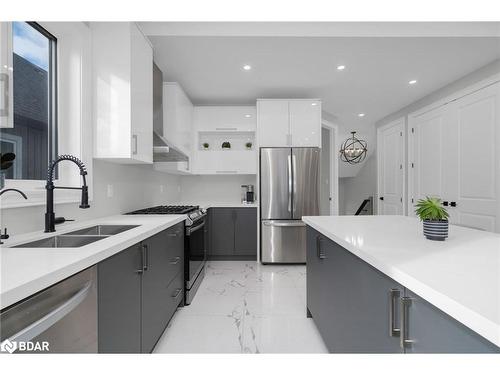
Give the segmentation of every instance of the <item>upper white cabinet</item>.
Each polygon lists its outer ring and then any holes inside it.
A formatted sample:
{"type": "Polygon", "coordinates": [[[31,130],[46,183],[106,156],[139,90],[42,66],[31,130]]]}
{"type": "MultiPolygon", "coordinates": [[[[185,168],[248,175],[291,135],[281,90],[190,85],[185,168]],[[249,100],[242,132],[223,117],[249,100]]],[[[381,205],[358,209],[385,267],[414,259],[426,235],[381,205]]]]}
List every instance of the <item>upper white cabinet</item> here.
{"type": "Polygon", "coordinates": [[[227,174],[256,174],[257,168],[257,155],[255,145],[256,113],[256,108],[249,106],[203,106],[194,108],[194,139],[195,145],[194,149],[193,172],[197,174],[212,174],[216,175],[227,174]]]}
{"type": "Polygon", "coordinates": [[[288,100],[260,99],[257,102],[259,147],[321,147],[321,101],[316,99],[292,99],[288,100]]]}
{"type": "Polygon", "coordinates": [[[197,106],[194,111],[194,121],[198,131],[255,131],[256,127],[256,109],[252,106],[197,106]]]}
{"type": "Polygon", "coordinates": [[[192,152],[192,137],[193,109],[193,105],[189,98],[179,84],[175,82],[165,82],[163,85],[163,123],[164,121],[163,134],[164,138],[185,154],[190,157],[192,152]]]}
{"type": "Polygon", "coordinates": [[[92,23],[93,68],[94,86],[94,157],[121,163],[152,163],[153,159],[153,52],[149,42],[134,23],[124,23],[120,22],[106,23],[92,23]]]}

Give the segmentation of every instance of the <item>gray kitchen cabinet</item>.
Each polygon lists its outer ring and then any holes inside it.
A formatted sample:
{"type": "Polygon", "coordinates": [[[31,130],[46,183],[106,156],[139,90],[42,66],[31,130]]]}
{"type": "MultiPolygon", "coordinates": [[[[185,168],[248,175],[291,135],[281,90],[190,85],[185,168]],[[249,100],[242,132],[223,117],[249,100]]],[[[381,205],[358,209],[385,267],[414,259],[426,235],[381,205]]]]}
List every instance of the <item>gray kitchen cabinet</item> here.
{"type": "Polygon", "coordinates": [[[162,334],[178,306],[182,304],[184,280],[184,223],[179,223],[105,260],[98,265],[98,284],[99,317],[98,319],[99,353],[130,353],[151,352],[162,334]]]}
{"type": "Polygon", "coordinates": [[[168,322],[182,299],[183,283],[174,282],[173,286],[169,286],[175,278],[183,275],[183,264],[181,251],[183,251],[183,234],[182,227],[174,226],[147,239],[142,242],[146,252],[145,262],[147,268],[142,277],[142,339],[141,350],[145,353],[151,352],[165,329],[168,322]]]}
{"type": "Polygon", "coordinates": [[[335,353],[479,353],[500,352],[499,348],[442,311],[325,236],[308,226],[307,231],[307,313],[314,321],[330,352],[335,353]],[[405,340],[405,345],[401,344],[401,339],[405,340]]]}
{"type": "Polygon", "coordinates": [[[240,208],[235,210],[236,215],[235,226],[235,238],[234,255],[239,256],[256,257],[257,245],[257,217],[256,208],[240,208]]]}
{"type": "Polygon", "coordinates": [[[142,262],[141,245],[137,244],[103,261],[98,264],[98,352],[103,353],[139,353],[141,349],[141,280],[142,262]]]}
{"type": "Polygon", "coordinates": [[[402,353],[399,343],[398,329],[395,325],[398,320],[397,316],[393,316],[395,334],[390,335],[390,318],[392,313],[397,314],[398,297],[403,295],[404,288],[396,282],[375,269],[321,234],[308,226],[307,235],[307,304],[309,312],[318,328],[330,352],[335,353],[402,353]]]}
{"type": "Polygon", "coordinates": [[[406,353],[499,353],[500,349],[495,345],[473,331],[417,295],[406,288],[405,296],[411,300],[407,308],[408,315],[406,329],[404,333],[406,338],[412,342],[406,348],[406,353]]]}
{"type": "Polygon", "coordinates": [[[256,259],[257,245],[257,210],[254,206],[244,208],[210,208],[209,221],[209,258],[213,260],[252,260],[256,259]]]}
{"type": "Polygon", "coordinates": [[[210,257],[227,256],[232,256],[234,249],[234,209],[230,208],[210,208],[210,236],[211,240],[210,253],[210,257]]]}

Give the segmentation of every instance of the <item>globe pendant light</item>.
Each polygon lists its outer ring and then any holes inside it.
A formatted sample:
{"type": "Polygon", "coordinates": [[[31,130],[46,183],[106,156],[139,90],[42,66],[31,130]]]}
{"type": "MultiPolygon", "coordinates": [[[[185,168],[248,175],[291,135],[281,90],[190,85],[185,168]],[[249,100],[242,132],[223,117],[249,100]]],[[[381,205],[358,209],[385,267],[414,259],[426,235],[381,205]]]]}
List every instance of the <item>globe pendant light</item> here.
{"type": "Polygon", "coordinates": [[[367,148],[367,142],[359,139],[355,137],[356,131],[351,131],[352,136],[344,141],[341,146],[340,152],[340,156],[341,160],[350,164],[356,164],[362,162],[366,158],[367,148]]]}

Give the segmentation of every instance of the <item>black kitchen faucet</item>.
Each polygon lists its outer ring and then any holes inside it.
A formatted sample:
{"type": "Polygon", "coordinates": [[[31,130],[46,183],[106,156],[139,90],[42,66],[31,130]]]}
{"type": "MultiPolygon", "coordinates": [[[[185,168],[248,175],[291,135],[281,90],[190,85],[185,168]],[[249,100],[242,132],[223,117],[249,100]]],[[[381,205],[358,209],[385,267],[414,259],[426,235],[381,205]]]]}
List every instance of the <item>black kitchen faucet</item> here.
{"type": "MultiPolygon", "coordinates": [[[[85,209],[90,207],[88,200],[88,188],[86,182],[86,177],[87,173],[86,168],[82,161],[74,156],[70,155],[61,155],[49,165],[46,186],[46,202],[45,225],[45,232],[54,232],[56,221],[54,210],[54,189],[74,189],[82,191],[80,208],[85,209]],[[71,161],[77,165],[80,171],[83,181],[82,187],[66,187],[54,186],[53,180],[54,178],[54,170],[56,165],[63,160],[71,161]]],[[[59,223],[65,221],[60,219],[59,223]]]]}

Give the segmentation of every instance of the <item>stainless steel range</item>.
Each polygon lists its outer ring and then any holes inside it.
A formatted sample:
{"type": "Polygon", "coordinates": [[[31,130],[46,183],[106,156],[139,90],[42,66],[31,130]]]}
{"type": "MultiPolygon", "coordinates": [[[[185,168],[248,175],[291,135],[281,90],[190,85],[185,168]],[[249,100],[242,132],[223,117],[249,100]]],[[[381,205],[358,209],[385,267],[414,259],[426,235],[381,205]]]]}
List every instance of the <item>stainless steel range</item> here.
{"type": "Polygon", "coordinates": [[[175,214],[184,214],[188,216],[185,222],[185,237],[184,241],[185,245],[185,259],[184,263],[185,267],[185,304],[190,304],[205,275],[205,267],[207,259],[207,241],[208,239],[206,221],[206,210],[198,207],[200,206],[156,206],[131,212],[127,214],[134,215],[145,215],[154,214],[158,215],[175,214]]]}

